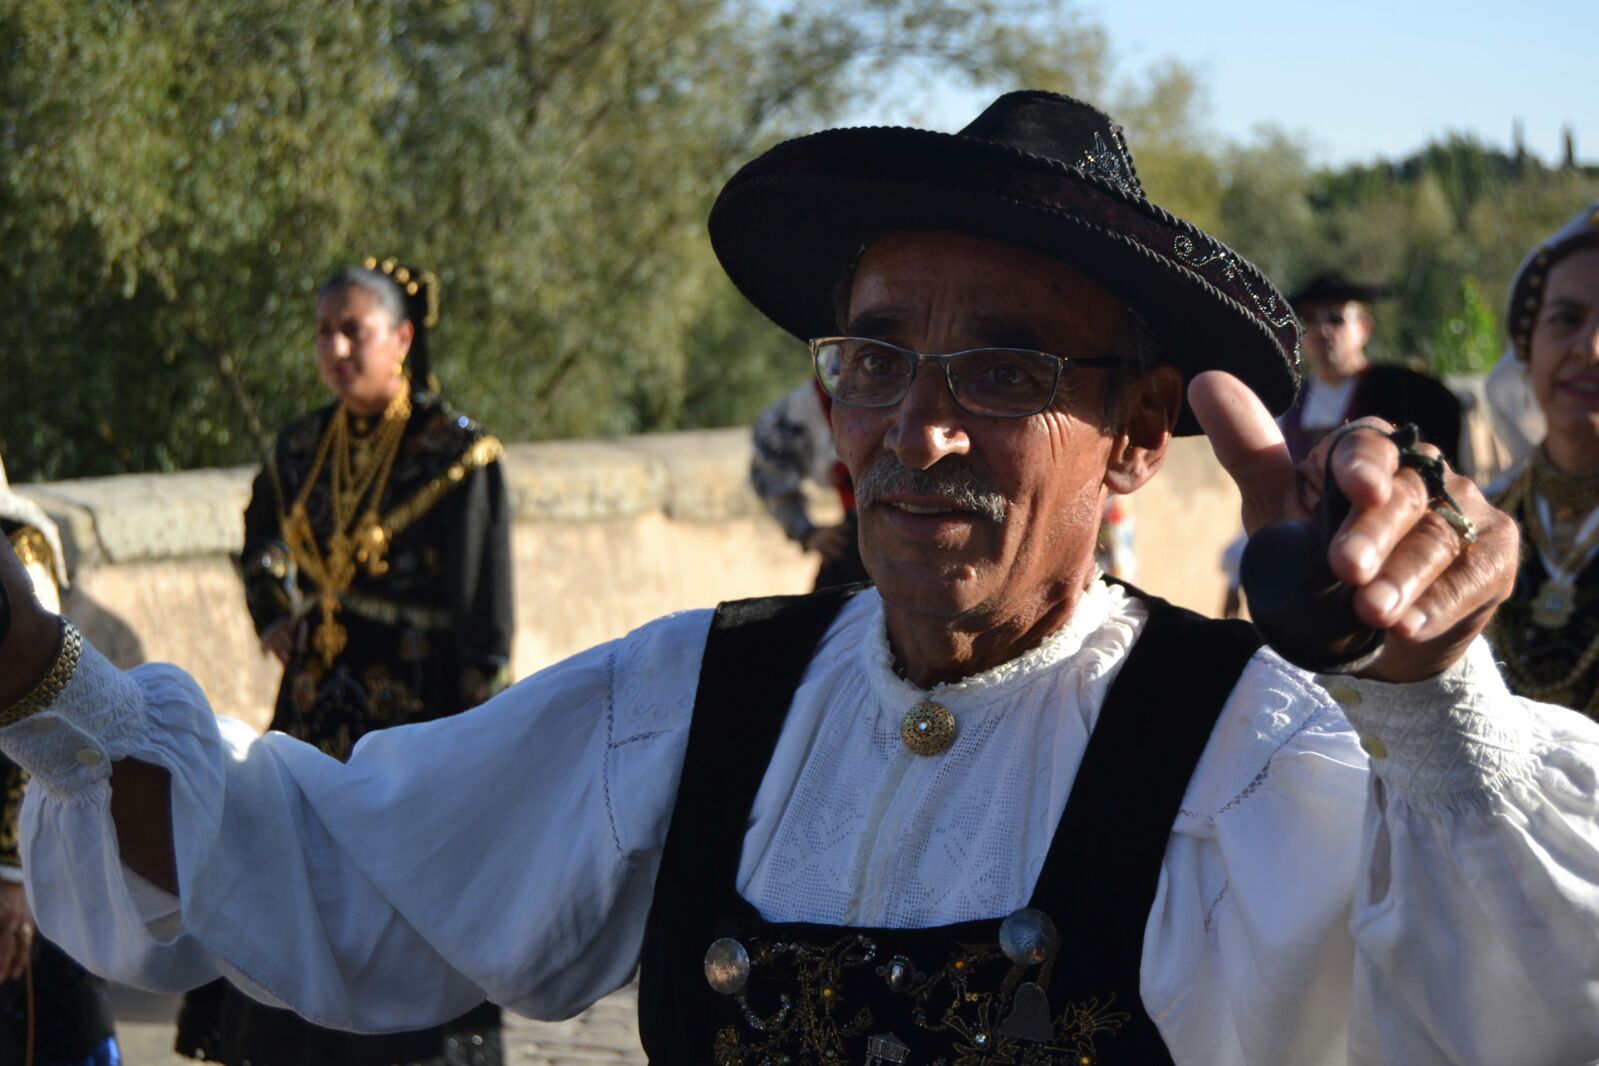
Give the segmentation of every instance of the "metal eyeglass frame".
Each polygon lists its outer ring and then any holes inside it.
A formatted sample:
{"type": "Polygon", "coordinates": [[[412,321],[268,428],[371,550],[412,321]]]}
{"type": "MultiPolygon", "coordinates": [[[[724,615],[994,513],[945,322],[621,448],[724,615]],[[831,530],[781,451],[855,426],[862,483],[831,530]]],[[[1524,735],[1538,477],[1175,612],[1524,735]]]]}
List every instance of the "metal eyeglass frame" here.
{"type": "Polygon", "coordinates": [[[1062,370],[1069,367],[1109,368],[1126,363],[1125,359],[1118,357],[1068,357],[1031,349],[986,346],[947,353],[924,353],[873,338],[838,335],[810,339],[809,343],[814,373],[823,390],[834,401],[848,406],[869,409],[889,408],[898,405],[909,392],[921,363],[928,362],[939,364],[942,368],[946,385],[955,404],[960,410],[977,417],[999,419],[1018,419],[1032,417],[1050,408],[1056,395],[1062,370]],[[1025,413],[997,414],[969,409],[960,399],[950,367],[953,360],[979,352],[1000,352],[1042,357],[1052,362],[1053,374],[1048,396],[1037,409],[1025,413]],[[878,403],[860,403],[838,397],[829,389],[819,367],[819,355],[821,347],[845,341],[861,341],[898,352],[911,358],[911,370],[899,395],[892,400],[878,403]]]}

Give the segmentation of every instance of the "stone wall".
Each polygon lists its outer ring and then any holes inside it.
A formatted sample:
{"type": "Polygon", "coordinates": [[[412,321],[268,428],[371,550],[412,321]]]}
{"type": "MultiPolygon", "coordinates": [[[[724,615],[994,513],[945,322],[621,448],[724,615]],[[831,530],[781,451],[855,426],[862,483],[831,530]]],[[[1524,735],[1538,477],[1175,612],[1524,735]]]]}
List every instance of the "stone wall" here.
{"type": "MultiPolygon", "coordinates": [[[[510,446],[504,463],[516,514],[514,541],[518,614],[514,664],[518,677],[670,611],[710,606],[723,599],[806,590],[816,564],[784,538],[746,487],[750,448],[745,430],[720,430],[646,436],[603,442],[564,442],[510,446]]],[[[99,647],[125,666],[147,660],[177,662],[198,678],[218,710],[264,727],[280,670],[258,650],[228,553],[239,548],[252,470],[241,468],[22,485],[60,523],[74,582],[63,607],[99,647]]],[[[1237,530],[1238,496],[1201,438],[1176,441],[1163,472],[1134,498],[1142,586],[1186,606],[1212,613],[1222,600],[1219,554],[1237,530]]]]}

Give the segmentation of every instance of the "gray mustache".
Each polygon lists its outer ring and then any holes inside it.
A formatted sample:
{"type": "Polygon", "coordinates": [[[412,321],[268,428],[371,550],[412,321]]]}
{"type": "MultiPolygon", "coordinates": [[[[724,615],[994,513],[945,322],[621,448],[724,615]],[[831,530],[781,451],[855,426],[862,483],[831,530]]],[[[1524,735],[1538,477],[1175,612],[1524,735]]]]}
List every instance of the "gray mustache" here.
{"type": "Polygon", "coordinates": [[[937,496],[964,510],[973,511],[995,522],[1004,522],[1008,504],[1003,496],[983,483],[957,459],[947,458],[924,470],[912,470],[891,455],[884,455],[870,464],[854,485],[859,505],[870,506],[881,501],[885,496],[900,492],[937,496]]]}

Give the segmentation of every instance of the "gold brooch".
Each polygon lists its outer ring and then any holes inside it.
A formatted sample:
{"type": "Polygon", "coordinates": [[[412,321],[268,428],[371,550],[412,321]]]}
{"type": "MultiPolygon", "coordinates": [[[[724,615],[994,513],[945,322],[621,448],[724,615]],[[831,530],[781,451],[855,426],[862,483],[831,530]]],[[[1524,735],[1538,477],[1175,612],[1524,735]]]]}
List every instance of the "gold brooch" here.
{"type": "Polygon", "coordinates": [[[932,756],[944,753],[953,745],[957,731],[955,717],[949,709],[940,703],[928,700],[913,705],[902,719],[900,730],[902,742],[913,753],[920,756],[932,756]]]}

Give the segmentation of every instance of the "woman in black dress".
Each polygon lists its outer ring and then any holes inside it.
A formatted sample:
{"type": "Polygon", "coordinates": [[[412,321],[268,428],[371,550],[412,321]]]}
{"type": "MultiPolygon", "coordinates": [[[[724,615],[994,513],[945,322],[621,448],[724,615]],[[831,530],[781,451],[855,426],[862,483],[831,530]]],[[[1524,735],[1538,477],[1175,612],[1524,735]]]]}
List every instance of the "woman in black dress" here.
{"type": "Polygon", "coordinates": [[[1489,633],[1512,690],[1525,697],[1561,704],[1599,719],[1599,205],[1596,201],[1532,253],[1519,270],[1512,285],[1509,321],[1516,354],[1523,363],[1531,394],[1546,419],[1547,433],[1535,452],[1488,493],[1495,504],[1515,516],[1522,533],[1522,558],[1512,598],[1500,607],[1489,633]]]}
{"type": "MultiPolygon", "coordinates": [[[[316,311],[316,364],[336,402],[291,423],[280,434],[253,486],[240,565],[250,614],[265,648],[285,663],[271,727],[316,745],[334,758],[347,759],[360,737],[373,730],[455,714],[487,699],[506,681],[513,628],[508,504],[500,463],[500,443],[441,399],[426,363],[426,332],[436,317],[436,284],[432,275],[369,260],[366,267],[343,270],[322,288],[316,311]]],[[[402,1064],[494,1066],[502,1061],[499,1009],[486,1003],[441,1028],[363,1037],[322,1029],[280,1010],[260,1006],[223,981],[189,993],[179,1024],[178,1051],[191,1057],[243,1066],[299,1066],[306,1063],[382,1066],[402,1064]]]]}

